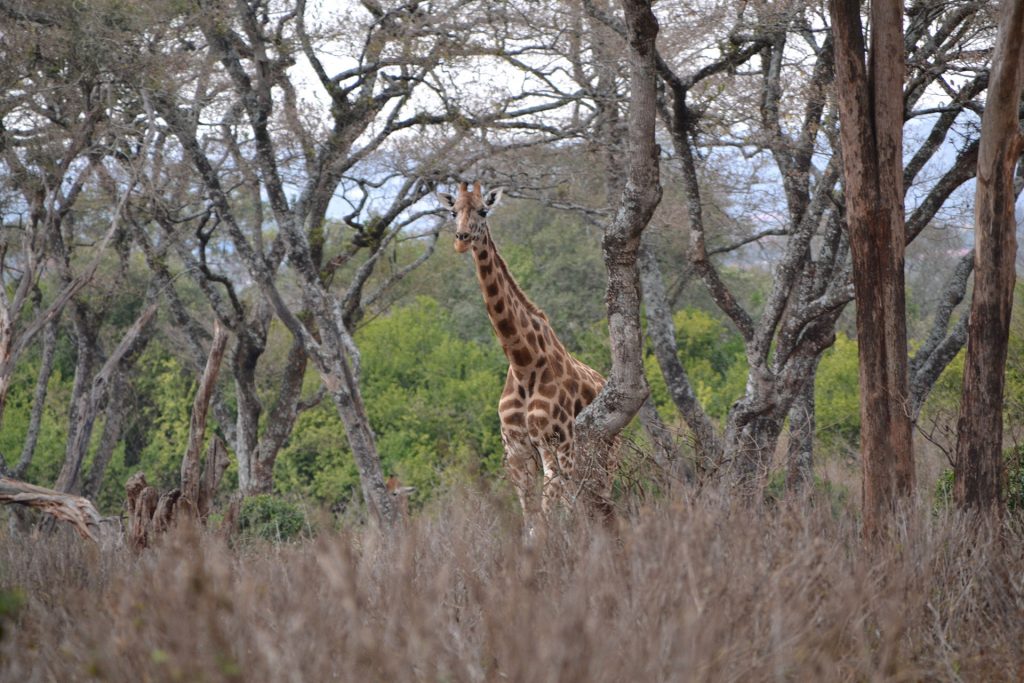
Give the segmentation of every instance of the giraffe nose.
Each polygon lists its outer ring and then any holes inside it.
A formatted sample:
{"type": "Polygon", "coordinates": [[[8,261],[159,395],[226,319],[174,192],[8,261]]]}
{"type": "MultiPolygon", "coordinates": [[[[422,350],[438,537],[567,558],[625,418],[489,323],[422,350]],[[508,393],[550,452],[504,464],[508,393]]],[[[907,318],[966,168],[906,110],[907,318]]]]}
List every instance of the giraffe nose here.
{"type": "Polygon", "coordinates": [[[457,232],[455,235],[456,239],[460,241],[471,241],[471,233],[467,232],[457,232]]]}

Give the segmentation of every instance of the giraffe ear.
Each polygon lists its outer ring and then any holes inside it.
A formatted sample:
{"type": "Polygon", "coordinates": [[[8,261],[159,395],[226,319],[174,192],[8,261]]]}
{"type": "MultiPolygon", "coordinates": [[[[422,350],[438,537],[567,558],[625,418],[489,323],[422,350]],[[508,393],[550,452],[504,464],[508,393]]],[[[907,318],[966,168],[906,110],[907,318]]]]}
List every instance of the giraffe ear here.
{"type": "Polygon", "coordinates": [[[503,195],[504,189],[502,186],[488,191],[484,200],[485,207],[490,209],[496,206],[500,201],[503,195]]]}
{"type": "Polygon", "coordinates": [[[454,210],[454,199],[451,195],[446,193],[438,192],[436,195],[442,207],[448,210],[454,210]]]}

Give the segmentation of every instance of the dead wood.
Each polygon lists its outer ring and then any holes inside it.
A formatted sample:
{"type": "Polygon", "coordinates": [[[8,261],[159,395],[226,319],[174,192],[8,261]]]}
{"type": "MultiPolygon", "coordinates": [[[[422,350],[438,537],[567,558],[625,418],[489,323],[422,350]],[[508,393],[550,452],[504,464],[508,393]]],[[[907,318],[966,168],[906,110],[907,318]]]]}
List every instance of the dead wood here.
{"type": "Polygon", "coordinates": [[[0,504],[18,504],[38,509],[59,520],[69,522],[82,537],[97,541],[96,532],[100,520],[100,516],[91,502],[85,498],[26,483],[15,479],[0,476],[0,504]]]}

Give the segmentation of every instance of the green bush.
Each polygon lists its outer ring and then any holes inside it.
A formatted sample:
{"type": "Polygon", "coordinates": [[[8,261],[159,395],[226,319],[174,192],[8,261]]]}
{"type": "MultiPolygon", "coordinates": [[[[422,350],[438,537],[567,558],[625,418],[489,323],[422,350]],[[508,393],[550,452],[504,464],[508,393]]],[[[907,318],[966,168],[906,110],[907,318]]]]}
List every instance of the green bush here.
{"type": "Polygon", "coordinates": [[[841,333],[836,336],[835,344],[823,354],[817,372],[815,386],[815,411],[818,439],[827,450],[844,445],[855,445],[859,439],[860,419],[858,364],[858,343],[841,333]]]}
{"type": "Polygon", "coordinates": [[[301,508],[295,504],[270,494],[263,494],[245,498],[242,502],[239,519],[239,528],[242,535],[274,541],[287,541],[299,537],[308,529],[306,517],[301,508]]]}
{"type": "MultiPolygon", "coordinates": [[[[674,313],[673,320],[676,331],[678,356],[689,378],[693,390],[704,409],[715,418],[722,419],[726,417],[733,402],[743,394],[746,379],[747,369],[742,338],[713,316],[699,309],[687,308],[674,313]]],[[[656,359],[652,353],[645,357],[645,369],[651,385],[652,396],[657,406],[667,414],[674,414],[675,410],[656,359]]]]}
{"type": "MultiPolygon", "coordinates": [[[[432,299],[420,296],[412,304],[396,309],[366,325],[356,336],[362,353],[362,395],[374,431],[385,475],[396,474],[405,485],[417,487],[411,502],[419,504],[444,484],[479,476],[491,476],[500,472],[502,452],[497,406],[508,365],[497,342],[480,343],[463,339],[452,333],[453,315],[432,299]]],[[[301,414],[289,441],[278,457],[275,469],[276,490],[310,496],[332,507],[359,498],[359,478],[335,406],[328,401],[301,414]]]]}

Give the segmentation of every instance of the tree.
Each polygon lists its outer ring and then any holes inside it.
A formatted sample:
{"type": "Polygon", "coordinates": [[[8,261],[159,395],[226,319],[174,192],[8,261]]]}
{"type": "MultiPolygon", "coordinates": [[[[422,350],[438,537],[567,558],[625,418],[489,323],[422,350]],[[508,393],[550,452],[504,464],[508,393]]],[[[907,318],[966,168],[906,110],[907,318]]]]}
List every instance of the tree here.
{"type": "Polygon", "coordinates": [[[599,396],[576,419],[577,426],[575,448],[587,457],[595,457],[602,451],[607,452],[614,437],[636,414],[650,394],[643,368],[638,259],[642,232],[647,226],[661,198],[662,191],[659,175],[659,148],[655,141],[657,109],[656,42],[658,25],[649,0],[623,0],[629,55],[631,92],[628,122],[628,163],[625,182],[615,219],[606,227],[602,245],[608,280],[606,296],[613,370],[599,396]]]}
{"type": "Polygon", "coordinates": [[[113,242],[123,246],[122,211],[135,185],[132,176],[126,177],[112,193],[110,210],[88,211],[80,205],[88,204],[111,149],[124,142],[124,130],[119,127],[111,102],[116,99],[117,59],[105,64],[80,57],[97,49],[101,40],[90,21],[72,28],[49,21],[46,6],[27,11],[3,3],[0,9],[6,40],[1,55],[5,69],[3,118],[0,122],[0,151],[7,185],[13,192],[5,217],[14,219],[3,228],[0,264],[0,421],[15,366],[30,343],[44,330],[44,346],[30,427],[15,473],[24,475],[32,460],[53,359],[58,316],[70,302],[73,312],[72,318],[79,335],[79,377],[72,409],[87,390],[98,354],[96,321],[89,322],[82,294],[109,257],[106,248],[113,242]],[[78,220],[76,212],[89,213],[94,220],[78,220]],[[89,259],[75,269],[72,264],[84,255],[89,259]],[[42,295],[45,288],[54,292],[49,298],[42,295]]]}
{"type": "MultiPolygon", "coordinates": [[[[184,14],[177,29],[161,36],[156,48],[190,64],[188,84],[165,78],[139,85],[139,95],[152,123],[177,143],[169,157],[182,159],[192,170],[177,196],[196,195],[188,180],[198,176],[205,207],[179,200],[172,208],[173,239],[195,232],[200,256],[196,265],[208,297],[226,290],[228,301],[211,301],[218,316],[239,338],[234,367],[240,407],[236,443],[241,444],[239,459],[251,463],[247,490],[266,490],[275,455],[293,423],[299,391],[280,395],[260,444],[269,446],[252,458],[260,412],[252,381],[270,311],[282,321],[294,340],[289,386],[299,389],[307,358],[316,369],[345,426],[348,444],[358,465],[364,497],[372,516],[388,524],[394,516],[381,474],[375,437],[359,391],[360,355],[352,334],[364,311],[432,252],[438,224],[424,234],[422,256],[389,273],[381,271],[397,239],[427,213],[414,207],[440,181],[486,156],[572,134],[536,123],[536,118],[565,104],[558,96],[542,96],[540,104],[519,105],[528,95],[514,93],[481,107],[472,92],[462,94],[448,82],[441,66],[462,59],[514,54],[509,33],[481,34],[472,23],[505,22],[509,17],[464,4],[449,14],[436,7],[429,16],[418,1],[389,7],[365,2],[358,17],[333,27],[311,25],[305,2],[281,3],[282,13],[269,12],[273,3],[204,3],[200,11],[184,14]],[[202,260],[207,245],[218,239],[231,246],[234,264],[259,291],[263,303],[242,306],[229,277],[202,260]],[[300,102],[291,66],[301,60],[311,65],[322,106],[300,102]],[[339,191],[353,208],[343,219],[349,242],[332,238],[326,212],[339,191]],[[329,74],[318,50],[329,44],[350,52],[355,65],[329,74]],[[496,129],[486,149],[461,150],[473,131],[496,129]],[[200,48],[194,53],[180,49],[179,31],[200,48]],[[277,231],[272,241],[261,235],[271,224],[277,231]],[[218,122],[210,131],[199,123],[205,118],[218,122]],[[288,276],[278,267],[287,260],[288,276]]],[[[191,239],[177,251],[186,264],[196,242],[191,239]]],[[[143,219],[159,222],[164,206],[156,204],[143,219]]]]}
{"type": "Polygon", "coordinates": [[[831,7],[835,53],[845,189],[845,204],[857,305],[857,323],[861,395],[861,454],[863,473],[863,526],[866,537],[879,534],[887,512],[901,499],[913,494],[914,467],[908,381],[904,285],[904,259],[905,237],[902,169],[904,53],[901,3],[888,0],[871,0],[871,41],[864,66],[865,49],[859,1],[833,0],[831,7]]]}
{"type": "MultiPolygon", "coordinates": [[[[661,217],[661,223],[688,228],[690,247],[686,266],[665,261],[645,269],[645,305],[651,342],[681,416],[703,445],[702,450],[745,488],[762,480],[772,462],[778,438],[787,416],[794,427],[791,455],[803,481],[810,475],[812,443],[810,389],[821,353],[833,342],[837,319],[854,296],[843,196],[837,186],[842,170],[835,113],[829,99],[834,73],[834,41],[830,31],[813,29],[828,22],[812,5],[795,4],[784,7],[739,5],[732,23],[694,18],[696,35],[678,34],[670,44],[693,51],[658,57],[658,69],[666,94],[658,114],[669,133],[678,170],[668,187],[679,190],[685,218],[661,217]],[[661,270],[682,270],[680,281],[699,276],[712,300],[743,337],[748,367],[746,389],[731,408],[720,437],[695,398],[676,354],[669,306],[655,302],[661,270]],[[708,169],[715,157],[725,157],[723,169],[743,191],[731,191],[739,213],[774,219],[774,225],[753,224],[723,239],[709,220],[708,169]],[[719,260],[750,244],[762,250],[772,266],[771,283],[763,300],[744,301],[736,292],[719,260]],[[765,173],[784,201],[775,203],[773,193],[752,189],[766,186],[765,173]]],[[[957,88],[943,89],[943,74],[952,69],[978,70],[960,44],[984,34],[984,23],[974,2],[952,6],[928,1],[910,7],[905,45],[913,56],[911,73],[903,92],[900,120],[916,120],[924,135],[902,172],[903,189],[913,187],[916,204],[907,219],[906,240],[915,239],[955,190],[973,175],[974,143],[961,146],[952,164],[936,174],[937,153],[952,130],[970,131],[970,121],[987,78],[983,70],[957,88]],[[919,107],[924,94],[942,105],[919,107]],[[921,180],[926,166],[938,180],[921,180]]],[[[936,316],[934,332],[914,357],[914,395],[923,397],[963,341],[959,324],[947,335],[949,316],[936,316]]],[[[963,295],[966,280],[958,270],[947,285],[950,314],[963,295]]],[[[588,10],[622,36],[622,24],[588,1],[588,10]]]]}
{"type": "Polygon", "coordinates": [[[974,289],[971,304],[967,347],[954,469],[954,498],[960,507],[1000,512],[1003,505],[1003,404],[1006,362],[1015,279],[1016,235],[1014,169],[1024,149],[1024,138],[1019,128],[1021,94],[1024,77],[1024,3],[1020,0],[1003,0],[998,35],[992,59],[990,83],[981,126],[975,205],[974,289]]]}

